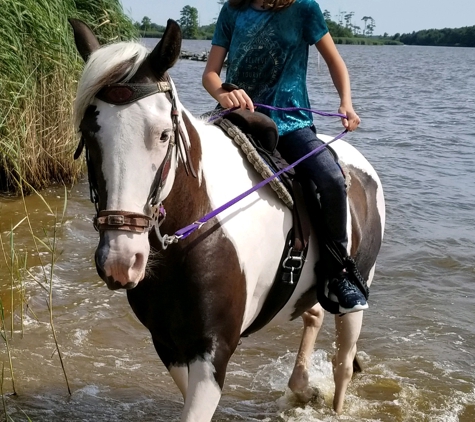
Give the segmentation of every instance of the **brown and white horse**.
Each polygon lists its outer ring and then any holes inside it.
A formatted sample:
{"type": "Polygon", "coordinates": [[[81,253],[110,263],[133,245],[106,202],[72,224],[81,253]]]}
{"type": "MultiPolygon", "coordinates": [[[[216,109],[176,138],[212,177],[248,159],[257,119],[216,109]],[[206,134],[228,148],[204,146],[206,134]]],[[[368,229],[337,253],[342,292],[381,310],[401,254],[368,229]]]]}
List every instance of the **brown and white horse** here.
{"type": "MultiPolygon", "coordinates": [[[[210,422],[220,400],[228,362],[239,342],[241,335],[256,318],[271,287],[292,221],[291,213],[268,186],[253,193],[215,217],[188,237],[164,248],[163,233],[172,234],[260,182],[256,172],[220,128],[193,117],[180,103],[176,89],[167,72],[178,59],[181,46],[181,32],[176,22],[170,20],[161,42],[150,53],[138,43],[117,43],[102,47],[90,29],[81,21],[71,20],[78,50],[86,63],[78,88],[75,106],[75,120],[82,136],[76,157],[85,147],[92,198],[97,212],[95,223],[101,237],[94,257],[98,273],[111,289],[126,288],[130,305],[141,322],[149,329],[156,351],[185,398],[181,421],[210,422]],[[157,204],[163,204],[167,215],[156,231],[152,214],[157,204]]],[[[357,150],[345,142],[337,141],[333,146],[352,177],[349,192],[349,249],[367,283],[371,283],[384,229],[385,210],[381,183],[374,169],[357,150]]],[[[276,325],[303,315],[304,332],[294,371],[289,382],[290,388],[303,399],[311,398],[307,366],[323,317],[323,311],[316,299],[314,265],[318,258],[318,248],[315,236],[311,236],[307,260],[297,287],[286,304],[271,322],[276,325]]],[[[337,351],[334,361],[335,396],[334,410],[341,412],[347,386],[351,378],[363,312],[337,316],[337,351]]]]}

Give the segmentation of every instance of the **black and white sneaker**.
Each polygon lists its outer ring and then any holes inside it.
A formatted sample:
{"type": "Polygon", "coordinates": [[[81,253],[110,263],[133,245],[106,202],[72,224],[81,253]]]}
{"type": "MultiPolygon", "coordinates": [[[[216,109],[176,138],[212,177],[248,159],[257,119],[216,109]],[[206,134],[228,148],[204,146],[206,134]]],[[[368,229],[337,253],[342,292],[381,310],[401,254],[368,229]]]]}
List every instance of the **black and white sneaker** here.
{"type": "Polygon", "coordinates": [[[368,309],[368,305],[365,297],[361,291],[352,283],[349,280],[346,273],[342,272],[339,276],[330,281],[328,286],[329,290],[329,298],[334,301],[338,301],[339,305],[339,311],[342,313],[350,313],[368,309]]]}

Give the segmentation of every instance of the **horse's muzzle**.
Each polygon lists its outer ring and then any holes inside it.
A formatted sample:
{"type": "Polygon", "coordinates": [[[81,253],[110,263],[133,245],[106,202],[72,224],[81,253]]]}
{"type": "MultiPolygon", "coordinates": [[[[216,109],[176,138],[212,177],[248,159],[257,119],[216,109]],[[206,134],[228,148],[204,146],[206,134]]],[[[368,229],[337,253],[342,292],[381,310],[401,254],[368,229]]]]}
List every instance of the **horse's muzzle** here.
{"type": "Polygon", "coordinates": [[[106,231],[101,233],[100,241],[95,253],[95,258],[96,268],[99,275],[106,283],[109,289],[114,290],[121,289],[133,289],[145,277],[145,268],[149,250],[148,239],[146,244],[133,237],[126,235],[122,235],[117,232],[110,233],[106,231]]]}

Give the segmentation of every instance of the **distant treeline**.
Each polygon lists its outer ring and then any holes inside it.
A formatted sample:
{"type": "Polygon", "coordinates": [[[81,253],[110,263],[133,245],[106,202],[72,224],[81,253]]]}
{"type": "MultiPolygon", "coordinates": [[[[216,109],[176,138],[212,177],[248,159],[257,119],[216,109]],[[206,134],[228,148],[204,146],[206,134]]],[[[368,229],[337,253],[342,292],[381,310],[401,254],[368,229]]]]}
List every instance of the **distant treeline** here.
{"type": "MultiPolygon", "coordinates": [[[[475,47],[475,26],[451,29],[450,28],[422,30],[416,32],[400,34],[400,33],[391,36],[386,33],[383,35],[371,35],[372,27],[369,25],[363,30],[347,23],[343,24],[333,21],[328,14],[326,21],[331,34],[336,44],[379,45],[383,44],[388,45],[403,45],[450,46],[475,47]],[[369,27],[371,31],[367,31],[369,27]]],[[[146,38],[161,38],[166,27],[151,22],[148,17],[144,17],[141,23],[135,22],[135,26],[138,30],[141,37],[146,38]]],[[[193,32],[193,36],[187,37],[185,32],[185,39],[212,39],[215,27],[215,23],[203,26],[197,26],[193,32]]],[[[369,21],[374,25],[374,20],[369,21]]]]}
{"type": "Polygon", "coordinates": [[[475,26],[470,26],[454,29],[446,28],[438,30],[438,29],[421,30],[410,34],[397,34],[392,38],[407,45],[441,46],[450,46],[475,47],[475,26]]]}

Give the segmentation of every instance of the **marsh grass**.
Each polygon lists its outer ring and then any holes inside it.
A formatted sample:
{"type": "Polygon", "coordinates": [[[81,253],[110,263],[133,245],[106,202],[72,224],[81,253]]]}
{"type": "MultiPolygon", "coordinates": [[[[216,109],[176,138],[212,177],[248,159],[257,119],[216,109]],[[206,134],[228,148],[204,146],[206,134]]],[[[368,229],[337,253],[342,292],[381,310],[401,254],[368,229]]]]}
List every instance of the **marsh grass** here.
{"type": "Polygon", "coordinates": [[[77,54],[68,18],[72,17],[81,19],[89,24],[103,44],[117,40],[136,38],[137,33],[131,22],[124,14],[119,0],[2,0],[0,19],[0,190],[18,193],[20,188],[29,189],[24,193],[31,193],[33,189],[38,191],[54,183],[73,183],[81,174],[83,164],[73,161],[72,156],[77,140],[71,124],[71,114],[77,81],[83,64],[77,54]],[[19,180],[27,182],[20,185],[19,180]]]}
{"type": "Polygon", "coordinates": [[[5,420],[13,421],[8,412],[5,391],[5,381],[10,381],[12,393],[16,394],[12,340],[17,334],[24,335],[24,318],[26,313],[39,320],[27,299],[32,284],[24,282],[34,280],[44,295],[48,312],[47,319],[55,345],[54,355],[58,356],[69,394],[71,394],[66,368],[54,322],[53,279],[56,264],[61,254],[59,239],[67,203],[67,193],[65,188],[64,205],[60,210],[52,209],[40,192],[44,188],[58,182],[65,185],[75,181],[81,174],[83,165],[71,159],[78,139],[72,128],[72,107],[77,83],[83,64],[77,53],[68,18],[78,18],[89,24],[103,44],[114,41],[136,38],[137,33],[131,22],[124,14],[119,0],[0,0],[0,191],[7,191],[21,196],[25,213],[15,224],[10,226],[6,236],[0,235],[0,265],[8,275],[7,285],[1,284],[10,291],[8,301],[0,301],[0,340],[5,346],[7,362],[2,362],[0,385],[5,420]],[[54,217],[47,227],[35,227],[30,219],[25,198],[27,194],[37,195],[45,205],[48,213],[54,217]],[[21,230],[29,233],[34,252],[30,255],[22,251],[32,249],[17,243],[16,233],[21,230]],[[39,259],[41,271],[39,275],[31,273],[32,260],[36,266],[39,259]]]}

